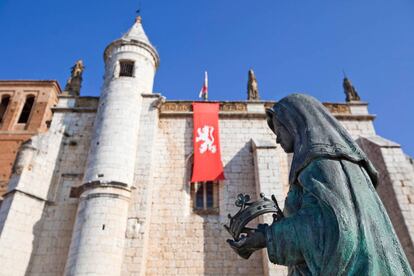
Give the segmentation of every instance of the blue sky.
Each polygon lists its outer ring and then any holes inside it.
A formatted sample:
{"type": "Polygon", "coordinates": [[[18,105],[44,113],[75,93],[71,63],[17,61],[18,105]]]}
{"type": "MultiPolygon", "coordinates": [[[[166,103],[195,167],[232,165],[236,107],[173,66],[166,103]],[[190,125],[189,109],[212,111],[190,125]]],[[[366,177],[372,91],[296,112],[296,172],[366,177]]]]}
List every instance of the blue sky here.
{"type": "Polygon", "coordinates": [[[102,84],[103,68],[103,51],[106,45],[126,32],[133,22],[139,1],[141,5],[144,27],[153,45],[158,49],[161,59],[161,64],[156,76],[154,90],[161,93],[169,99],[196,99],[202,83],[204,69],[209,71],[209,95],[211,100],[244,100],[246,96],[247,73],[249,68],[254,68],[258,80],[261,98],[277,100],[293,92],[303,92],[313,95],[322,101],[343,102],[345,98],[342,88],[343,69],[347,73],[363,100],[370,102],[369,111],[378,116],[375,123],[378,134],[401,144],[406,153],[414,157],[414,2],[410,0],[387,1],[383,0],[330,0],[299,1],[263,0],[257,1],[237,0],[145,0],[123,1],[109,0],[93,1],[77,0],[67,1],[45,0],[0,0],[0,50],[2,54],[0,65],[0,79],[57,79],[63,87],[76,59],[83,59],[86,67],[82,91],[82,95],[98,95],[102,84]]]}

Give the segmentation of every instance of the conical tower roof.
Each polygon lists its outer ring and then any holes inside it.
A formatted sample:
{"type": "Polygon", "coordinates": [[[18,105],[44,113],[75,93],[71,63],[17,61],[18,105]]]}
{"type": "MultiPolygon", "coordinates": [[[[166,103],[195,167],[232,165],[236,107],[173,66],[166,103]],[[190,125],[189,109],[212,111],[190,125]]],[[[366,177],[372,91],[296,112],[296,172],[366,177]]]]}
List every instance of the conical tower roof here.
{"type": "Polygon", "coordinates": [[[137,16],[135,22],[132,27],[128,30],[128,32],[123,35],[121,39],[123,40],[132,41],[138,41],[149,45],[153,47],[148,38],[143,28],[142,24],[142,20],[141,16],[137,16]]]}
{"type": "Polygon", "coordinates": [[[139,46],[149,51],[153,56],[157,67],[159,62],[159,57],[157,52],[155,48],[151,43],[148,38],[143,28],[142,24],[142,20],[141,16],[137,16],[135,21],[131,28],[119,39],[116,40],[109,44],[105,50],[104,55],[105,60],[110,53],[112,47],[122,45],[127,45],[127,44],[139,46]]]}

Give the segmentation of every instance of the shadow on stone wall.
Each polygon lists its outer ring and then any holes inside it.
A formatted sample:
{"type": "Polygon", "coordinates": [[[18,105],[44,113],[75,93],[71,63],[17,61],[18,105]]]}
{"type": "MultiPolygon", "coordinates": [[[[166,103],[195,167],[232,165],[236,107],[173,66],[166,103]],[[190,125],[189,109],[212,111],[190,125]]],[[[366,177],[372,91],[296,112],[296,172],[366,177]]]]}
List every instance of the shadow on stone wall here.
{"type": "Polygon", "coordinates": [[[32,275],[32,268],[35,257],[35,254],[38,253],[40,241],[40,237],[43,226],[43,223],[45,219],[46,216],[47,204],[43,209],[41,218],[35,223],[32,229],[32,234],[34,238],[32,242],[32,248],[33,248],[28,265],[27,270],[26,268],[25,276],[29,276],[32,275]]]}
{"type": "MultiPolygon", "coordinates": [[[[33,225],[32,230],[33,239],[32,244],[32,251],[25,275],[31,275],[35,273],[40,273],[45,272],[43,268],[47,268],[47,272],[51,274],[55,273],[59,274],[64,272],[64,264],[55,262],[54,258],[58,258],[63,252],[59,252],[62,242],[70,237],[71,233],[57,231],[62,227],[58,221],[53,223],[45,223],[50,216],[54,216],[57,211],[58,210],[50,208],[59,207],[56,203],[57,198],[57,194],[62,183],[60,180],[61,176],[60,170],[63,153],[67,145],[67,141],[70,136],[65,133],[61,140],[59,147],[59,151],[55,163],[54,161],[53,175],[49,185],[47,194],[48,196],[43,209],[41,218],[33,225]],[[49,258],[51,254],[53,258],[49,258]]],[[[68,251],[63,253],[67,255],[68,251]]]]}
{"type": "MultiPolygon", "coordinates": [[[[208,215],[203,217],[204,251],[204,275],[263,275],[262,256],[259,251],[255,253],[247,260],[243,259],[236,254],[228,245],[226,240],[232,237],[225,229],[223,225],[228,223],[227,213],[235,214],[239,209],[234,204],[238,193],[248,193],[254,200],[257,196],[256,191],[254,173],[253,159],[250,142],[247,142],[225,165],[224,169],[226,180],[220,183],[219,196],[219,215],[208,215]]],[[[258,220],[252,223],[257,224],[258,220]]]]}

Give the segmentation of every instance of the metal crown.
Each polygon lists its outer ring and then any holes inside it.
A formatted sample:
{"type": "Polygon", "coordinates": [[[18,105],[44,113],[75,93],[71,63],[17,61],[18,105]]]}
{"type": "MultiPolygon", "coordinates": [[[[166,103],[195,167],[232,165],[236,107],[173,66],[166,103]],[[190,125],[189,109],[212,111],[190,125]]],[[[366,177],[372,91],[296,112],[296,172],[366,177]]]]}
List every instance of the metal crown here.
{"type": "Polygon", "coordinates": [[[283,214],[279,207],[274,195],[271,196],[272,200],[266,198],[264,194],[260,192],[260,199],[254,202],[250,202],[250,196],[246,194],[238,194],[236,202],[235,200],[235,205],[241,209],[233,216],[230,214],[227,215],[230,220],[229,226],[224,224],[225,229],[232,235],[233,239],[237,241],[239,238],[241,233],[247,233],[253,229],[245,227],[248,223],[257,217],[264,214],[269,213],[274,213],[273,215],[274,221],[276,221],[283,217],[283,214]]]}

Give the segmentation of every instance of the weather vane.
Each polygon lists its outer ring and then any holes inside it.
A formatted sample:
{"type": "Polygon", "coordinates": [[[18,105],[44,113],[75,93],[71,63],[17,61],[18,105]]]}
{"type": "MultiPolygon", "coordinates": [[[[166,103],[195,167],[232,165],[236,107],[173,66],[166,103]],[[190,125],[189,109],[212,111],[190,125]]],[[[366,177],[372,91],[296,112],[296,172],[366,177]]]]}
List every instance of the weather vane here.
{"type": "Polygon", "coordinates": [[[141,12],[141,0],[138,0],[138,9],[136,10],[136,14],[139,16],[141,12]]]}

